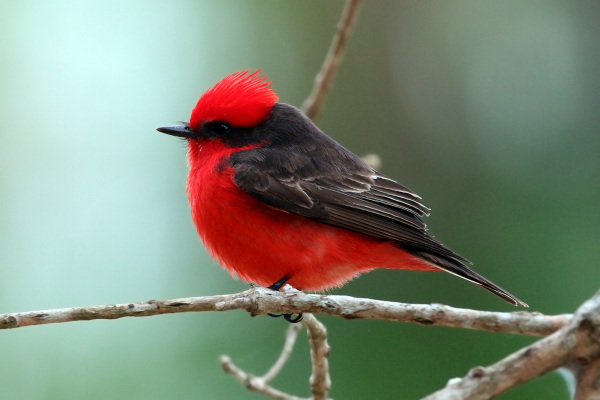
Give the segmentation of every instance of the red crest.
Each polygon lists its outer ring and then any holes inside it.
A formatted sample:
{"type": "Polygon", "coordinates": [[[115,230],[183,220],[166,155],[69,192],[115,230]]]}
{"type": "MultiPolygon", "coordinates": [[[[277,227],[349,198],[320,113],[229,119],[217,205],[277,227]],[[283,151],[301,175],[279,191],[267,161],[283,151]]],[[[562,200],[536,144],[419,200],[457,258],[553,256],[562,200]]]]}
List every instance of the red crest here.
{"type": "Polygon", "coordinates": [[[191,128],[195,130],[203,123],[209,121],[223,121],[234,127],[250,127],[257,126],[267,118],[273,106],[277,102],[278,98],[271,87],[271,83],[266,76],[257,71],[248,75],[249,71],[242,71],[230,75],[223,79],[201,96],[191,115],[189,124],[191,128]]]}

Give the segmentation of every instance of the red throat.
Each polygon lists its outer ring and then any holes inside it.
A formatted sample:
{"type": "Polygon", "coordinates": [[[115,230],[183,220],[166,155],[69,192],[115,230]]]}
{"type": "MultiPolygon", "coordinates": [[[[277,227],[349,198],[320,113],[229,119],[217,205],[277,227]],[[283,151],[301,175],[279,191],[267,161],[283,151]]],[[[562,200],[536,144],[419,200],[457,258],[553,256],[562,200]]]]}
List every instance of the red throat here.
{"type": "Polygon", "coordinates": [[[202,95],[192,112],[189,124],[192,129],[196,130],[199,125],[207,121],[221,121],[229,123],[232,127],[249,127],[258,125],[267,118],[278,98],[272,89],[267,77],[263,75],[258,71],[249,74],[249,71],[242,71],[230,75],[223,79],[202,95]]]}

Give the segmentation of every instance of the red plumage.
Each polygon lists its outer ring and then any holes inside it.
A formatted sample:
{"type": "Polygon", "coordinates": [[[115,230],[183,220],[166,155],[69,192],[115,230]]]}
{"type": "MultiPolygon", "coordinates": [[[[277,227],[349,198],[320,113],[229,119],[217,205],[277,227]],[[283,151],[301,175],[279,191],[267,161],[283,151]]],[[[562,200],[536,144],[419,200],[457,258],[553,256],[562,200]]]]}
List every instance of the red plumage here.
{"type": "Polygon", "coordinates": [[[234,127],[256,126],[267,117],[271,109],[278,99],[277,95],[272,91],[270,82],[258,71],[248,75],[248,71],[242,71],[226,77],[202,95],[192,112],[189,124],[194,131],[203,121],[226,121],[234,127]]]}
{"type": "Polygon", "coordinates": [[[233,153],[244,149],[228,148],[218,141],[200,144],[190,140],[188,156],[190,167],[187,184],[187,191],[193,219],[199,235],[210,253],[231,275],[236,276],[246,282],[254,282],[265,287],[274,283],[286,275],[291,277],[288,284],[302,290],[321,290],[342,285],[351,279],[374,268],[389,268],[423,270],[439,270],[424,261],[398,248],[388,241],[377,240],[361,234],[319,223],[300,216],[272,208],[240,190],[233,181],[231,168],[221,169],[218,164],[233,153]]]}
{"type": "Polygon", "coordinates": [[[422,217],[428,215],[429,209],[414,192],[372,169],[359,158],[324,134],[295,107],[279,103],[266,77],[245,71],[226,77],[202,95],[194,108],[188,125],[159,128],[160,132],[187,138],[189,168],[187,191],[193,219],[199,235],[212,256],[232,275],[263,286],[286,282],[299,289],[318,290],[339,286],[362,273],[378,268],[425,270],[444,270],[474,283],[516,305],[525,303],[467,267],[468,261],[445,246],[428,233],[422,217]]]}

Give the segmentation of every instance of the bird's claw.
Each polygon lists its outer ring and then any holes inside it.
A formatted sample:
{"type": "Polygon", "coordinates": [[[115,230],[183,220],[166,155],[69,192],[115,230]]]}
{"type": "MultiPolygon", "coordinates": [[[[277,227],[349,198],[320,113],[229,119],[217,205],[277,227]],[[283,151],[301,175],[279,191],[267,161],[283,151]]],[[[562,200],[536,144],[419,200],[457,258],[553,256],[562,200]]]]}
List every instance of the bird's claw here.
{"type": "MultiPolygon", "coordinates": [[[[283,316],[286,321],[292,323],[297,323],[303,320],[303,313],[293,314],[276,314],[268,313],[267,315],[271,317],[277,318],[283,316]],[[297,317],[293,317],[294,314],[297,317]]],[[[288,275],[284,275],[282,278],[267,288],[274,291],[279,291],[287,282],[291,277],[288,275]]]]}
{"type": "Polygon", "coordinates": [[[279,314],[267,313],[268,316],[276,318],[283,316],[286,321],[292,323],[297,323],[303,320],[303,315],[302,313],[296,314],[279,314]],[[293,315],[297,315],[294,318],[293,315]]]}

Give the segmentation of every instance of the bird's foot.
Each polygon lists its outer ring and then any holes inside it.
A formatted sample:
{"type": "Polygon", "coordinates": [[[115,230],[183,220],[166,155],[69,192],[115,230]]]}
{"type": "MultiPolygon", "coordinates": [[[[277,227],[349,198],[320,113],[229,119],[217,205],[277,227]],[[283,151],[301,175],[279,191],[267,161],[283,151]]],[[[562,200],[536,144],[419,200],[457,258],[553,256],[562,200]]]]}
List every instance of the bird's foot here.
{"type": "Polygon", "coordinates": [[[268,316],[276,318],[284,316],[284,320],[285,320],[291,323],[297,323],[303,320],[303,315],[302,313],[296,314],[277,314],[267,313],[268,316]]]}
{"type": "MultiPolygon", "coordinates": [[[[303,313],[295,314],[276,314],[268,313],[267,315],[271,317],[277,318],[283,316],[286,321],[292,323],[296,323],[300,322],[303,318],[303,313]]],[[[285,276],[267,288],[271,290],[278,291],[287,283],[291,277],[285,274],[285,276]]]]}

